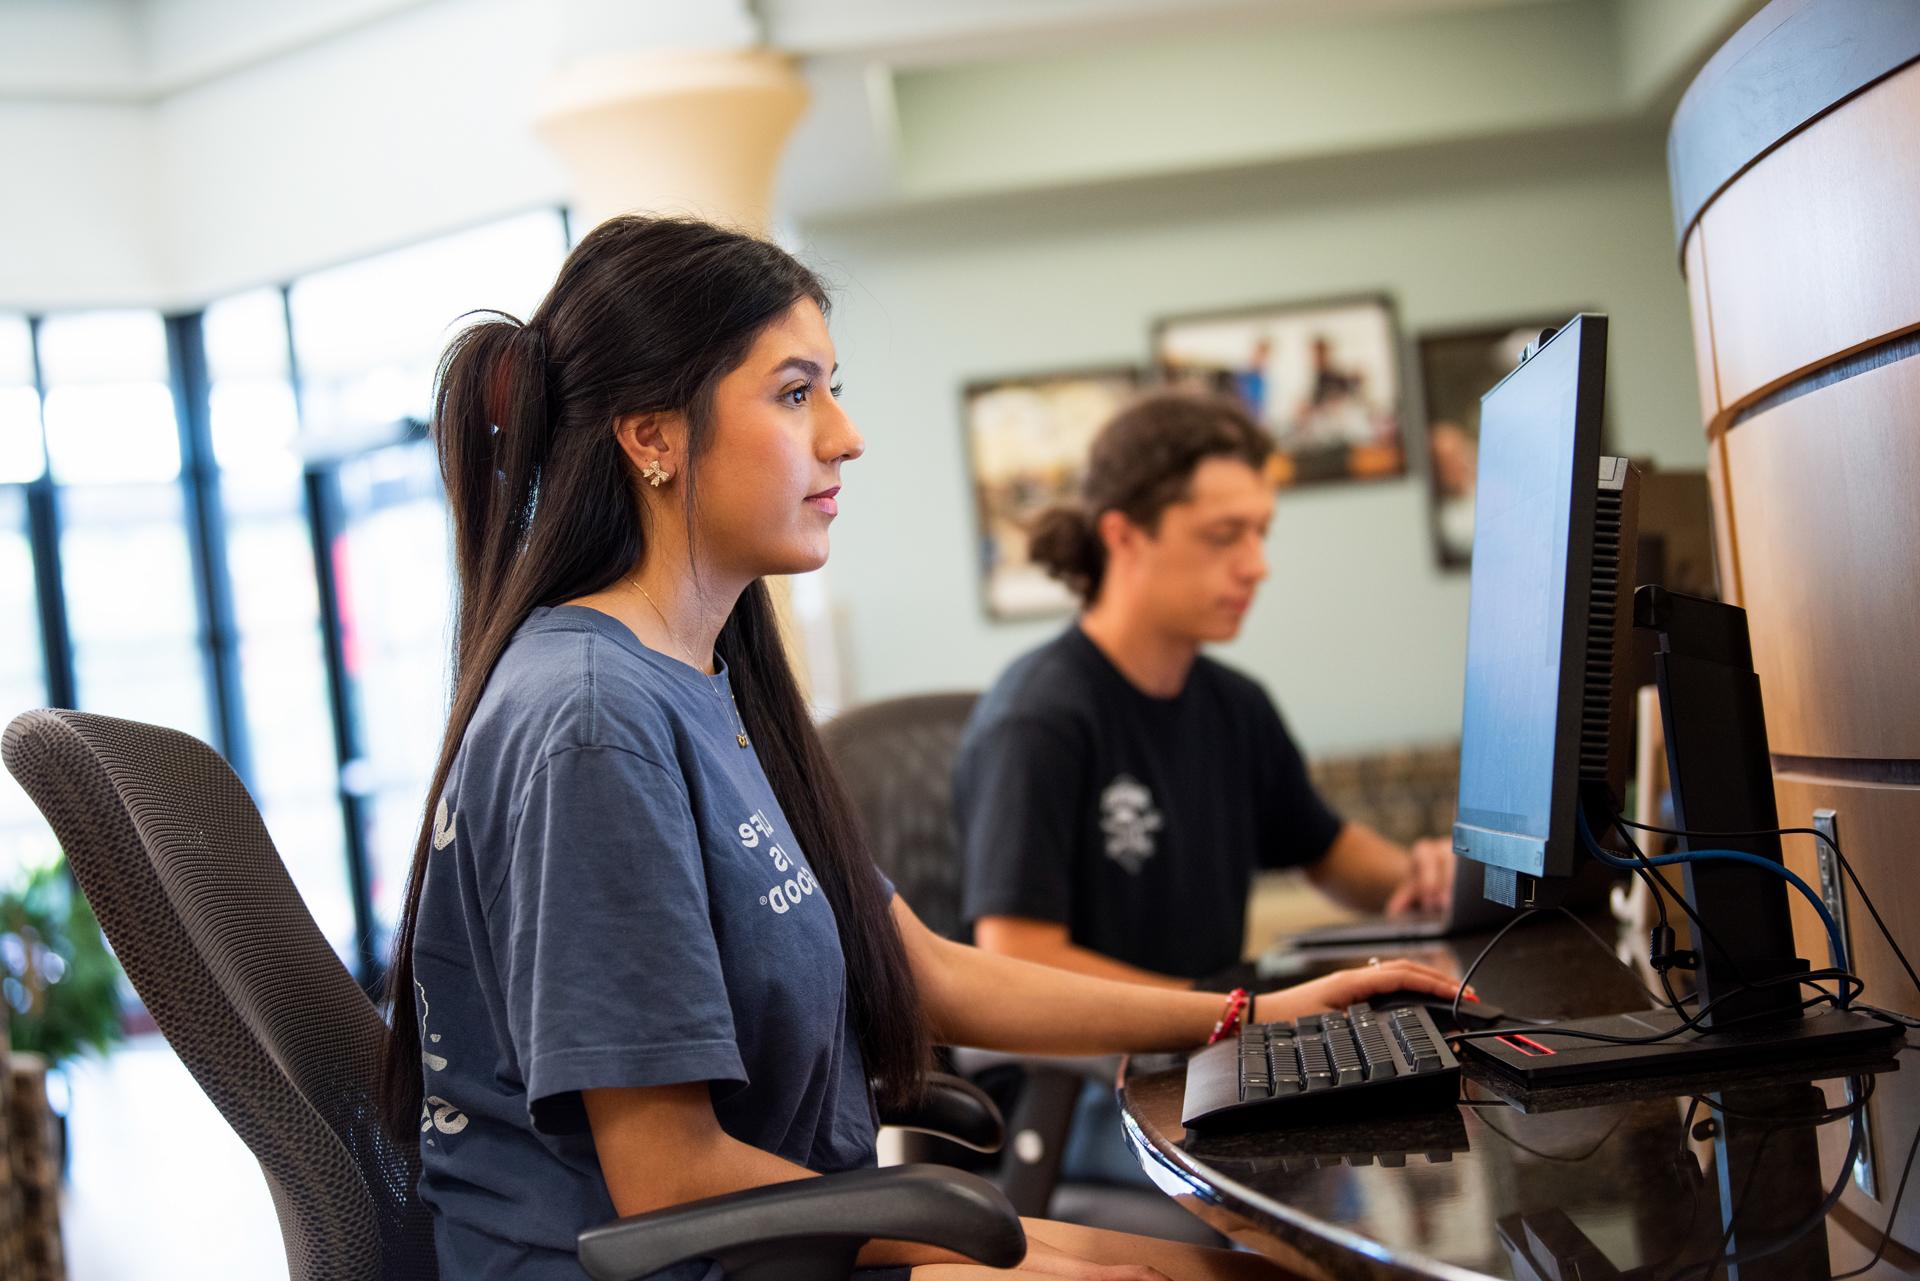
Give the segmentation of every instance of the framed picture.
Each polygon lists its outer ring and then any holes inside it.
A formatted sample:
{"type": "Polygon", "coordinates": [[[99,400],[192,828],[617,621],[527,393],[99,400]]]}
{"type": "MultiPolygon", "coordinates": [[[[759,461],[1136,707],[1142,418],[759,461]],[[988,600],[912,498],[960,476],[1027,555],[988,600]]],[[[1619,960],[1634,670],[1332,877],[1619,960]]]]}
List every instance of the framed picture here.
{"type": "Polygon", "coordinates": [[[1406,472],[1401,351],[1392,303],[1384,296],[1368,296],[1168,318],[1156,324],[1153,342],[1155,373],[1160,384],[1235,396],[1274,434],[1278,447],[1273,468],[1276,485],[1285,486],[1330,481],[1398,477],[1406,472]]]}
{"type": "Polygon", "coordinates": [[[1474,523],[1474,496],[1481,397],[1518,365],[1523,349],[1546,328],[1557,328],[1577,313],[1578,308],[1549,319],[1516,321],[1462,329],[1424,333],[1416,340],[1433,538],[1437,561],[1444,568],[1466,568],[1470,563],[1474,523]]]}
{"type": "Polygon", "coordinates": [[[978,554],[984,605],[990,617],[1004,619],[1043,617],[1072,611],[1079,604],[1071,592],[1029,559],[1027,525],[1045,507],[1077,497],[1094,436],[1139,391],[1141,372],[1129,366],[989,379],[969,384],[963,392],[963,431],[979,521],[978,554]]]}

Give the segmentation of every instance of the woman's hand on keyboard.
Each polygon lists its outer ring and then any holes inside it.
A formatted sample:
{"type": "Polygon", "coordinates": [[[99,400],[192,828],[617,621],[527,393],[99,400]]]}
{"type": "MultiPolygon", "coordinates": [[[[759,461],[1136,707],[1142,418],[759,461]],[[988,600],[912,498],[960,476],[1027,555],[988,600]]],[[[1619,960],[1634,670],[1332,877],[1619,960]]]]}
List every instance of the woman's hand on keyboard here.
{"type": "Polygon", "coordinates": [[[1459,985],[1459,976],[1407,959],[1383,959],[1377,963],[1342,971],[1270,993],[1260,995],[1255,1002],[1254,1017],[1263,1022],[1296,1019],[1303,1015],[1345,1010],[1350,1005],[1392,992],[1411,991],[1450,1001],[1459,985]]]}

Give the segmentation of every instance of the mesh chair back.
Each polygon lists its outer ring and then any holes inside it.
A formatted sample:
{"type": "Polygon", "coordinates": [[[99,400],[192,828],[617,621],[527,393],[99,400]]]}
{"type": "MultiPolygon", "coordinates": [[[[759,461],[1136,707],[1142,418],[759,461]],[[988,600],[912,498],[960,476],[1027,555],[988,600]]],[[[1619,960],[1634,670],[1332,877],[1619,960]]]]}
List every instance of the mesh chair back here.
{"type": "Polygon", "coordinates": [[[177,731],[70,711],[25,712],[7,727],[0,756],[46,817],[127,974],[156,1022],[195,1078],[259,1161],[278,1214],[292,1281],[431,1281],[436,1275],[430,1220],[417,1195],[418,1145],[391,1140],[380,1127],[374,1089],[384,1024],[318,930],[281,862],[249,796],[223,760],[205,744],[177,731]]]}
{"type": "Polygon", "coordinates": [[[868,836],[873,857],[928,927],[944,937],[957,937],[961,929],[961,857],[952,801],[952,775],[960,738],[978,695],[971,693],[947,693],[906,697],[867,704],[844,713],[822,728],[823,739],[852,796],[868,836]]]}

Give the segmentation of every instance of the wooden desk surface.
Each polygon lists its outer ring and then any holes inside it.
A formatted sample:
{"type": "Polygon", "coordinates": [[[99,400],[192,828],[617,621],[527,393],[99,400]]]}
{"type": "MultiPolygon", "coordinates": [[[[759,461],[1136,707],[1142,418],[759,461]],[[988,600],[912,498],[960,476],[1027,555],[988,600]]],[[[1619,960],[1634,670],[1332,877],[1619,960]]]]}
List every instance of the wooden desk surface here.
{"type": "MultiPolygon", "coordinates": [[[[1311,1277],[1534,1278],[1701,1278],[1722,1247],[1730,1200],[1741,1281],[1807,1281],[1863,1264],[1880,1237],[1827,1198],[1856,1162],[1848,1155],[1863,1132],[1848,1091],[1888,1088],[1894,1072],[1920,1073],[1920,1056],[1905,1053],[1879,1071],[1809,1083],[1812,1073],[1747,1072],[1629,1087],[1571,1087],[1514,1106],[1475,1065],[1467,1068],[1460,1103],[1450,1108],[1226,1134],[1188,1134],[1178,1121],[1186,1071],[1179,1056],[1137,1056],[1124,1064],[1119,1089],[1134,1153],[1162,1188],[1223,1233],[1311,1277]]],[[[1474,977],[1476,989],[1509,1012],[1543,1017],[1612,1013],[1647,1007],[1647,996],[1621,966],[1564,918],[1544,917],[1517,927],[1474,977]]],[[[1920,1116],[1909,1115],[1871,1155],[1882,1198],[1890,1200],[1912,1146],[1920,1116]]],[[[1920,1276],[1920,1259],[1895,1245],[1872,1276],[1920,1276]]],[[[1465,965],[1485,940],[1445,944],[1465,965]]]]}

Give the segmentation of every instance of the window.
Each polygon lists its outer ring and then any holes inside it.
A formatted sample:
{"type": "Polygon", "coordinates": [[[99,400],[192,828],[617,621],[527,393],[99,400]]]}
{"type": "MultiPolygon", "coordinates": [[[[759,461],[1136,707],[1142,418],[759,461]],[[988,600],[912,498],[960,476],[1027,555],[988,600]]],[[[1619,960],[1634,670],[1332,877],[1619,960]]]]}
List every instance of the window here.
{"type": "Polygon", "coordinates": [[[180,436],[171,389],[165,327],[156,312],[97,312],[51,316],[40,325],[39,355],[45,393],[45,436],[52,477],[59,485],[63,589],[73,650],[77,702],[83,709],[177,728],[205,741],[214,742],[198,608],[199,595],[186,533],[180,475],[180,436]]]}
{"type": "Polygon", "coordinates": [[[148,312],[101,312],[51,316],[41,324],[39,352],[45,390],[46,441],[56,481],[64,485],[152,483],[163,484],[176,480],[180,471],[180,441],[172,394],[165,331],[159,314],[148,312]]]}
{"type": "MultiPolygon", "coordinates": [[[[46,705],[47,692],[32,555],[27,535],[25,495],[18,485],[0,485],[0,710],[0,720],[9,720],[23,710],[46,705]]],[[[57,855],[53,836],[40,814],[10,774],[0,771],[0,886],[15,884],[23,870],[49,862],[57,855]]]]}
{"type": "Polygon", "coordinates": [[[452,590],[447,522],[435,455],[423,441],[368,453],[341,466],[337,477],[342,526],[333,551],[349,686],[363,754],[348,784],[367,798],[369,811],[368,857],[376,946],[383,955],[396,918],[446,718],[452,590]]]}
{"type": "MultiPolygon", "coordinates": [[[[39,398],[34,379],[31,332],[24,316],[0,316],[0,722],[49,701],[32,551],[28,533],[28,511],[24,485],[39,480],[44,471],[39,398]]],[[[54,839],[39,813],[10,775],[0,772],[0,887],[16,883],[24,869],[50,861],[56,853],[54,839]]]]}
{"type": "Polygon", "coordinates": [[[210,432],[219,479],[250,777],[249,784],[280,856],[325,936],[345,961],[353,963],[356,929],[319,605],[300,457],[296,451],[298,427],[281,290],[269,288],[218,302],[201,319],[209,382],[210,432]]]}
{"type": "Polygon", "coordinates": [[[0,316],[0,485],[30,483],[39,479],[44,471],[40,402],[34,379],[30,329],[24,316],[0,316]]]}
{"type": "Polygon", "coordinates": [[[551,285],[566,252],[564,223],[557,211],[547,210],[514,218],[305,277],[292,286],[289,296],[302,391],[305,430],[336,453],[393,439],[392,425],[405,419],[424,423],[430,415],[431,385],[436,360],[465,313],[481,308],[501,309],[524,320],[551,285]]]}
{"type": "Polygon", "coordinates": [[[564,221],[557,211],[542,211],[305,277],[288,290],[302,413],[301,440],[309,458],[322,458],[321,479],[337,510],[328,553],[335,580],[347,684],[360,755],[349,770],[346,786],[366,801],[368,869],[376,954],[384,954],[396,918],[446,715],[452,572],[445,507],[434,453],[417,429],[431,413],[432,378],[438,356],[468,311],[496,307],[524,320],[550,287],[566,252],[564,221]]]}
{"type": "MultiPolygon", "coordinates": [[[[388,946],[444,722],[452,579],[445,509],[434,453],[423,435],[435,362],[465,312],[492,307],[525,317],[549,288],[567,249],[564,215],[548,209],[214,303],[197,320],[128,309],[0,319],[0,714],[68,697],[84,709],[174,727],[212,744],[237,764],[289,872],[324,934],[350,966],[388,946]],[[56,565],[52,595],[35,577],[56,565]]],[[[58,853],[43,819],[10,778],[0,779],[0,879],[58,853]]]]}

